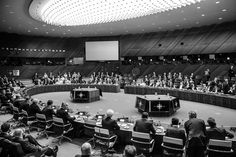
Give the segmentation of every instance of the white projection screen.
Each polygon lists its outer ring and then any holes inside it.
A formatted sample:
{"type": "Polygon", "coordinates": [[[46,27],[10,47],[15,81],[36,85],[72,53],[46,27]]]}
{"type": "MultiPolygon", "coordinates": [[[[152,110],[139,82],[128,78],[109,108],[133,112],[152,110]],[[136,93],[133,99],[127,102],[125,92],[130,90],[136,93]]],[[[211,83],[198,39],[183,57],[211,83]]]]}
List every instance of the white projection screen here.
{"type": "Polygon", "coordinates": [[[119,60],[119,42],[117,41],[89,41],[85,43],[85,55],[86,61],[115,61],[119,60]]]}

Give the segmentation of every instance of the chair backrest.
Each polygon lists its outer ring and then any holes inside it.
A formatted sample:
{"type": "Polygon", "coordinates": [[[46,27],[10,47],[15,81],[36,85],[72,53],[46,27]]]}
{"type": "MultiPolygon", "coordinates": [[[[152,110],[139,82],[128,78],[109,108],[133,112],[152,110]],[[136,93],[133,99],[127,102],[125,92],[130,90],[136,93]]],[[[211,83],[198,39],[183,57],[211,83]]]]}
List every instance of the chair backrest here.
{"type": "Polygon", "coordinates": [[[43,114],[36,113],[36,119],[39,121],[46,122],[46,116],[43,114]]]}
{"type": "Polygon", "coordinates": [[[62,118],[54,117],[53,118],[53,122],[57,124],[61,124],[64,125],[63,119],[62,118]]]}
{"type": "Polygon", "coordinates": [[[167,146],[172,148],[175,149],[180,149],[184,147],[183,140],[178,138],[169,137],[167,136],[163,136],[163,146],[167,146]]]}
{"type": "Polygon", "coordinates": [[[232,141],[224,140],[222,140],[210,139],[208,144],[208,148],[212,150],[225,151],[223,152],[227,151],[231,152],[232,145],[232,141]]]}
{"type": "Polygon", "coordinates": [[[13,106],[13,114],[19,114],[19,109],[18,108],[13,106]]]}
{"type": "Polygon", "coordinates": [[[102,138],[102,139],[106,140],[107,137],[107,141],[110,136],[109,131],[110,130],[106,129],[97,127],[93,128],[95,129],[95,133],[98,138],[102,138]]]}
{"type": "Polygon", "coordinates": [[[7,139],[4,139],[2,142],[3,146],[1,147],[3,148],[1,154],[1,156],[8,156],[8,155],[12,157],[16,157],[23,156],[24,154],[24,153],[20,144],[15,142],[12,142],[7,139]]]}
{"type": "Polygon", "coordinates": [[[134,140],[145,142],[150,142],[151,139],[150,134],[146,133],[139,132],[133,131],[132,134],[133,141],[134,140]]]}
{"type": "Polygon", "coordinates": [[[95,131],[95,129],[94,129],[96,125],[96,121],[92,120],[86,120],[84,124],[84,134],[90,137],[92,137],[94,135],[95,131]]]}
{"type": "Polygon", "coordinates": [[[151,139],[150,134],[146,133],[138,132],[133,131],[132,133],[132,137],[131,140],[133,144],[137,149],[138,150],[142,152],[143,153],[151,153],[153,149],[154,144],[154,140],[151,139]]]}

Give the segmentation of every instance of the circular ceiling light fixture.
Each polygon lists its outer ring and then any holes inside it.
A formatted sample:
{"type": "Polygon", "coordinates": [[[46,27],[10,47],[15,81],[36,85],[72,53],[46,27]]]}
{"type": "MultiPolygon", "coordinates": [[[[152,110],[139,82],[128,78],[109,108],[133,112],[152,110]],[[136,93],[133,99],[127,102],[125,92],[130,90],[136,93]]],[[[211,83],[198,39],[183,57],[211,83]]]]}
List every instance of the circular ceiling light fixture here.
{"type": "Polygon", "coordinates": [[[33,0],[29,7],[29,13],[33,18],[37,20],[42,21],[48,24],[60,26],[74,26],[87,25],[112,22],[130,19],[150,15],[155,14],[172,10],[184,7],[201,1],[203,0],[33,0]]]}

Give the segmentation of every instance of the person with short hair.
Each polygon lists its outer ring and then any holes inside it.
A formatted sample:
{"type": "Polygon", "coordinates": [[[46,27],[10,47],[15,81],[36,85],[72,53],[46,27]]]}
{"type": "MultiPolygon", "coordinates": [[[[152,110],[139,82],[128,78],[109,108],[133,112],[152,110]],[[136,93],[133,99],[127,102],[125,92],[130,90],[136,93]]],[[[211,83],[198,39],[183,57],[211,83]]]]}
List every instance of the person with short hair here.
{"type": "Polygon", "coordinates": [[[70,116],[67,110],[68,108],[68,104],[63,102],[62,101],[61,107],[58,111],[57,109],[56,116],[56,117],[64,119],[63,120],[64,124],[66,124],[70,122],[71,123],[74,121],[75,117],[70,116]]]}
{"type": "Polygon", "coordinates": [[[112,117],[114,113],[115,112],[111,109],[108,109],[106,113],[106,117],[102,120],[102,127],[109,130],[111,133],[112,135],[113,133],[113,131],[116,130],[120,130],[120,128],[115,120],[112,119],[112,117]]]}
{"type": "Polygon", "coordinates": [[[47,103],[47,105],[43,108],[42,113],[46,116],[46,120],[52,120],[53,119],[53,115],[57,115],[56,114],[54,111],[53,106],[52,108],[53,102],[52,100],[48,100],[47,103]]]}
{"type": "Polygon", "coordinates": [[[10,124],[8,123],[3,123],[1,126],[0,138],[1,137],[2,137],[11,141],[12,141],[13,138],[10,134],[10,124]]]}
{"type": "Polygon", "coordinates": [[[233,134],[227,131],[223,128],[216,127],[216,123],[214,118],[210,117],[209,117],[207,121],[208,125],[209,123],[210,128],[206,130],[207,139],[209,140],[210,139],[225,140],[226,136],[228,138],[233,138],[234,136],[233,134]]]}
{"type": "Polygon", "coordinates": [[[41,114],[42,113],[40,107],[38,106],[39,102],[39,100],[35,98],[32,100],[32,104],[30,104],[28,111],[28,115],[31,116],[29,117],[34,116],[35,118],[36,114],[37,113],[41,114]]]}
{"type": "Polygon", "coordinates": [[[148,116],[149,116],[147,112],[143,112],[142,115],[141,119],[137,120],[136,120],[133,130],[137,132],[148,133],[150,133],[155,134],[156,132],[156,131],[153,126],[153,121],[148,120],[148,116]]]}
{"type": "Polygon", "coordinates": [[[135,157],[136,155],[136,147],[132,145],[126,145],[123,153],[123,157],[135,157]]]}
{"type": "Polygon", "coordinates": [[[205,123],[202,119],[198,119],[197,117],[197,113],[193,111],[191,111],[187,114],[189,114],[189,120],[184,123],[185,130],[187,135],[187,139],[188,139],[186,143],[186,152],[188,157],[205,157],[205,151],[207,142],[206,139],[206,128],[205,123]]]}

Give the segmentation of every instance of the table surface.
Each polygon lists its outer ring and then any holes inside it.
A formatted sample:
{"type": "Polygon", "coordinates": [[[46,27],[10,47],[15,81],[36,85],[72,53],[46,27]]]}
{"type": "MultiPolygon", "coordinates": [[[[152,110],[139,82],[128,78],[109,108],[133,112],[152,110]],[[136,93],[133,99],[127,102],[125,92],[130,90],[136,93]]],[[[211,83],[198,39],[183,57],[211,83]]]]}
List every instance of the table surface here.
{"type": "Polygon", "coordinates": [[[142,96],[137,96],[137,97],[148,100],[148,101],[151,100],[157,100],[166,101],[170,101],[176,98],[176,97],[165,95],[146,95],[142,96]]]}
{"type": "Polygon", "coordinates": [[[94,88],[76,88],[72,90],[75,91],[95,91],[100,89],[94,88]]]}

